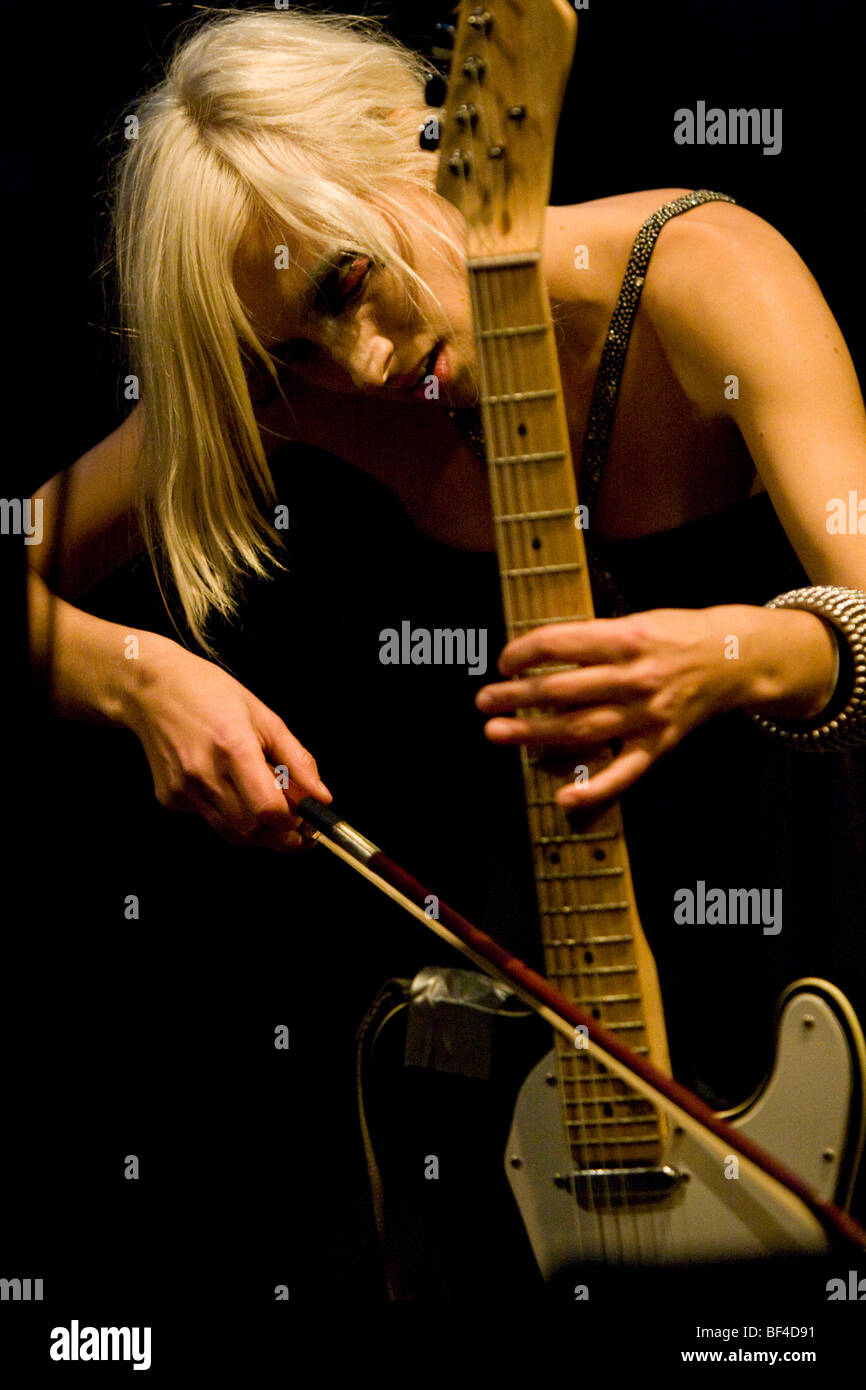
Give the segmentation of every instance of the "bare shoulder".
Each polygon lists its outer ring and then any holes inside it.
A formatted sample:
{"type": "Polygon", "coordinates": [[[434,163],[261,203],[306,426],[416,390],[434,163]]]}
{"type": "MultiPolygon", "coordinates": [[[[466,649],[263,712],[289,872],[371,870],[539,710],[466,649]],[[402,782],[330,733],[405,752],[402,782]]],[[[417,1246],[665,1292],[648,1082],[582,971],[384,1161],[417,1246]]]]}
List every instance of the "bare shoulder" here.
{"type": "Polygon", "coordinates": [[[812,351],[819,345],[839,358],[849,359],[844,340],[814,276],[791,243],[766,220],[740,206],[716,203],[701,206],[665,225],[655,249],[643,292],[642,311],[653,327],[670,362],[688,393],[695,399],[723,368],[730,371],[733,360],[746,364],[757,379],[767,379],[771,363],[790,374],[793,354],[803,357],[807,344],[812,351]]]}
{"type": "Polygon", "coordinates": [[[575,204],[548,207],[545,218],[542,249],[542,259],[549,291],[553,299],[565,305],[608,297],[611,279],[621,279],[632,243],[642,223],[659,207],[690,190],[670,188],[623,194],[575,204]]]}
{"type": "Polygon", "coordinates": [[[733,291],[736,285],[748,282],[753,293],[763,280],[776,291],[780,277],[794,286],[799,282],[815,284],[814,279],[791,243],[765,219],[737,204],[711,202],[697,207],[667,223],[658,239],[644,293],[650,308],[692,293],[712,289],[715,299],[724,288],[733,291]]]}
{"type": "MultiPolygon", "coordinates": [[[[813,275],[785,236],[764,219],[738,204],[716,201],[695,206],[665,223],[655,244],[640,302],[637,326],[645,344],[653,337],[682,389],[702,414],[719,413],[718,382],[739,363],[757,378],[765,379],[771,363],[784,363],[787,371],[796,340],[823,344],[836,358],[847,358],[845,343],[813,275]]],[[[693,190],[671,188],[649,190],[548,210],[545,229],[544,264],[551,297],[577,346],[597,344],[615,302],[634,240],[643,222],[658,208],[693,190]]]]}
{"type": "MultiPolygon", "coordinates": [[[[619,287],[635,237],[644,221],[659,208],[694,190],[682,188],[658,188],[548,209],[544,228],[543,261],[551,297],[567,305],[608,298],[612,278],[619,287]]],[[[774,260],[789,267],[800,260],[788,241],[765,220],[737,204],[710,201],[668,221],[657,238],[644,298],[668,289],[672,280],[694,277],[704,272],[715,275],[725,261],[735,270],[738,262],[760,259],[766,264],[774,260]]]]}

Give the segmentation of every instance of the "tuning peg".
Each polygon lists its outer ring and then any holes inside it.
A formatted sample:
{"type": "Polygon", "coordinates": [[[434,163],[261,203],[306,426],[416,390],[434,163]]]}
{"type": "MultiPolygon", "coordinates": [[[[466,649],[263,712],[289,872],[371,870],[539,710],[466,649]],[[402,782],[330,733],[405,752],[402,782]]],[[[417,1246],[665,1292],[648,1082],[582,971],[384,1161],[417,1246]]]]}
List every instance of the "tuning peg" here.
{"type": "Polygon", "coordinates": [[[439,61],[449,61],[454,46],[456,30],[454,24],[444,23],[437,23],[434,28],[431,51],[433,58],[439,61]]]}
{"type": "Polygon", "coordinates": [[[425,101],[428,106],[441,108],[445,103],[447,92],[447,81],[440,73],[434,73],[427,80],[425,86],[425,101]]]}

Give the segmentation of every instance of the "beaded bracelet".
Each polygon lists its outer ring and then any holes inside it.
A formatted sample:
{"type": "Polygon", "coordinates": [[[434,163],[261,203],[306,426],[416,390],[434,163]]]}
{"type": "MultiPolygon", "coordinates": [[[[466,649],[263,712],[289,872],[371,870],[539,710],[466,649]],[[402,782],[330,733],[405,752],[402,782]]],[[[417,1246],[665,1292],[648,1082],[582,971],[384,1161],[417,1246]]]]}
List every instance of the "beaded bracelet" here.
{"type": "Polygon", "coordinates": [[[823,710],[809,720],[789,721],[755,714],[751,716],[764,731],[783,741],[789,746],[812,751],[832,751],[849,748],[866,742],[866,593],[860,590],[833,586],[815,586],[791,591],[775,598],[764,606],[771,608],[786,608],[810,611],[830,625],[834,632],[839,660],[837,678],[833,696],[823,710]]]}

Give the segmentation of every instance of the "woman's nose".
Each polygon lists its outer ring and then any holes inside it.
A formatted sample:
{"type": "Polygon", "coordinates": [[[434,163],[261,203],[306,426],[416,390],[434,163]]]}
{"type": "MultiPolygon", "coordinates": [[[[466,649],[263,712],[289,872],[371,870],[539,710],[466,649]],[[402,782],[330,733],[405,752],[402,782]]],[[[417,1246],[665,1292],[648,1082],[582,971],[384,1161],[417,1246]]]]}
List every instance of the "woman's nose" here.
{"type": "Polygon", "coordinates": [[[386,384],[389,374],[393,369],[394,345],[390,340],[377,332],[361,333],[347,353],[345,366],[355,386],[359,389],[382,387],[386,384]]]}

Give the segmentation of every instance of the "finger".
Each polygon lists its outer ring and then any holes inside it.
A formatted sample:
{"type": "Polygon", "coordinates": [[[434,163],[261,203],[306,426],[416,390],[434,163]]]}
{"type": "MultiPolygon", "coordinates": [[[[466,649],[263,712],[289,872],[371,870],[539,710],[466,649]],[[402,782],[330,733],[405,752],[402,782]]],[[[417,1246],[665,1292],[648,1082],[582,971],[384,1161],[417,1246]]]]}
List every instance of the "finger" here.
{"type": "Polygon", "coordinates": [[[237,830],[245,841],[271,845],[281,845],[287,836],[301,827],[301,818],[293,812],[283,792],[271,778],[271,791],[276,803],[267,806],[251,807],[250,801],[241,795],[234,779],[230,774],[221,787],[223,798],[222,812],[237,830]]]}
{"type": "MultiPolygon", "coordinates": [[[[239,829],[238,812],[243,803],[229,795],[225,788],[221,788],[219,794],[226,809],[222,809],[202,793],[190,798],[192,807],[223,840],[236,847],[244,847],[253,844],[281,851],[303,848],[305,841],[296,828],[280,832],[265,825],[240,833],[239,829]]],[[[244,818],[240,824],[249,824],[244,818]]]]}
{"type": "Polygon", "coordinates": [[[475,704],[483,713],[498,713],[535,707],[565,708],[625,699],[630,692],[624,668],[612,666],[595,666],[589,668],[496,683],[483,687],[476,696],[475,704]]]}
{"type": "Polygon", "coordinates": [[[217,808],[203,795],[189,796],[190,808],[198,814],[220,838],[235,846],[243,845],[243,841],[236,831],[217,808]]]}
{"type": "Polygon", "coordinates": [[[528,667],[551,662],[566,662],[585,663],[614,662],[638,653],[639,647],[630,617],[616,619],[592,619],[584,621],[558,624],[546,624],[522,634],[508,643],[499,657],[498,668],[503,675],[514,675],[528,667]]]}
{"type": "Polygon", "coordinates": [[[237,803],[239,816],[248,818],[256,829],[269,827],[281,833],[297,827],[300,819],[293,814],[282,786],[273,769],[266,760],[259,745],[251,739],[249,746],[233,753],[228,772],[234,799],[237,803]]]}
{"type": "Polygon", "coordinates": [[[327,804],[333,800],[332,794],[319,776],[316,760],[310,751],[294,737],[285,724],[272,714],[270,721],[266,722],[262,730],[263,740],[263,751],[268,761],[278,768],[286,768],[290,777],[306,792],[327,804]]]}
{"type": "Polygon", "coordinates": [[[484,733],[492,742],[506,744],[529,743],[543,745],[573,746],[577,744],[604,742],[613,737],[634,731],[636,721],[621,710],[594,710],[585,714],[576,715],[572,713],[560,715],[518,716],[511,718],[494,717],[485,724],[484,733]]]}
{"type": "Polygon", "coordinates": [[[655,759],[655,754],[646,743],[633,743],[601,770],[590,777],[588,781],[577,785],[570,785],[560,788],[556,794],[557,803],[566,809],[580,809],[593,806],[618,796],[642,776],[655,759]]]}

